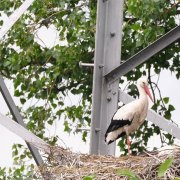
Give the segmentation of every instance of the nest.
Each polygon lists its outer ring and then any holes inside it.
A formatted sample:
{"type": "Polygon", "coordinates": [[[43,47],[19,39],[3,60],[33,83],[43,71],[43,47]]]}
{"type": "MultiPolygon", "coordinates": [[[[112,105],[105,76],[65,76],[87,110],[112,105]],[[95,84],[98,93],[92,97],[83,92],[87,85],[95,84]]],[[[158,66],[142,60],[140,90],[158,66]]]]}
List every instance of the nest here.
{"type": "Polygon", "coordinates": [[[69,149],[65,149],[61,147],[52,147],[47,159],[48,163],[39,169],[45,178],[43,179],[52,180],[81,180],[87,176],[91,176],[96,177],[93,179],[100,180],[127,180],[129,177],[121,176],[117,175],[117,171],[120,169],[129,169],[137,175],[138,179],[147,180],[158,180],[157,173],[158,169],[160,165],[163,161],[169,157],[173,157],[173,164],[166,172],[162,179],[170,180],[176,177],[180,177],[180,147],[176,146],[172,146],[165,149],[161,149],[160,151],[150,152],[145,152],[136,156],[126,156],[122,157],[102,156],[92,155],[73,153],[69,149]]]}

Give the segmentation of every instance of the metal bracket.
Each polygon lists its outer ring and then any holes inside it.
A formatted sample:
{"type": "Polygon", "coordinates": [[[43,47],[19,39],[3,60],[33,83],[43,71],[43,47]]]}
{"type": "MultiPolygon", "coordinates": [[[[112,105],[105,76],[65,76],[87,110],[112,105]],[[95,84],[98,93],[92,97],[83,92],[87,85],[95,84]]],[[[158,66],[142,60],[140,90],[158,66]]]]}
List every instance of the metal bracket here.
{"type": "Polygon", "coordinates": [[[89,67],[94,67],[94,64],[90,63],[84,63],[81,61],[80,60],[79,65],[80,67],[84,67],[82,66],[89,67]]]}
{"type": "Polygon", "coordinates": [[[89,132],[90,130],[90,128],[78,128],[77,127],[76,132],[80,132],[84,131],[89,132]]]}

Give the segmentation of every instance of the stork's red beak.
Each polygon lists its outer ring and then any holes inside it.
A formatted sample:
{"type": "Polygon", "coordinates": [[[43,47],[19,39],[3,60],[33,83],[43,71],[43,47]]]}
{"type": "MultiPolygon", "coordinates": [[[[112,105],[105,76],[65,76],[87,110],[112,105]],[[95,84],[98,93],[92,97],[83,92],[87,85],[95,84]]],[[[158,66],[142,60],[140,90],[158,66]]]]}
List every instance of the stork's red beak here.
{"type": "Polygon", "coordinates": [[[151,100],[153,102],[154,102],[150,92],[147,86],[144,86],[145,91],[151,100]]]}

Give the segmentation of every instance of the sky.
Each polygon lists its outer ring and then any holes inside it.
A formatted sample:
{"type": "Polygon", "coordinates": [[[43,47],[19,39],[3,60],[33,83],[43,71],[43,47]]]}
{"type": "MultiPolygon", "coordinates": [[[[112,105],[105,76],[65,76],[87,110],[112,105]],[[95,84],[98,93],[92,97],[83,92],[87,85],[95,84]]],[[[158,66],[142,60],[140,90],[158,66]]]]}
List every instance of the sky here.
{"type": "MultiPolygon", "coordinates": [[[[180,99],[180,95],[179,91],[180,87],[180,81],[175,79],[175,75],[165,70],[160,73],[162,74],[161,75],[160,80],[158,84],[161,91],[163,97],[170,97],[170,102],[174,105],[176,109],[173,113],[172,119],[178,124],[180,125],[180,121],[179,117],[180,107],[178,100],[180,99]]],[[[7,166],[11,166],[12,164],[11,146],[15,143],[25,144],[23,140],[2,126],[0,125],[0,160],[0,166],[2,167],[7,166]]],[[[60,144],[64,142],[68,148],[75,152],[88,153],[89,151],[89,139],[86,143],[82,142],[80,134],[76,135],[76,136],[72,134],[70,136],[69,134],[64,132],[63,121],[59,121],[50,131],[49,133],[56,133],[59,135],[63,142],[60,142],[60,144]]],[[[45,26],[39,31],[37,33],[37,42],[39,38],[44,40],[39,42],[42,46],[46,46],[50,48],[54,46],[55,44],[60,43],[57,39],[57,33],[54,27],[50,26],[48,30],[45,26]]],[[[8,108],[1,94],[0,95],[0,100],[1,106],[0,113],[5,114],[8,112],[8,108]]],[[[13,86],[11,82],[9,81],[5,81],[6,84],[16,104],[19,104],[19,99],[13,96],[13,86]]],[[[159,142],[154,140],[156,137],[150,139],[149,145],[156,143],[156,146],[159,147],[159,142]]],[[[72,101],[76,101],[76,98],[72,97],[72,101]]],[[[60,42],[65,44],[67,43],[65,42],[60,42]]],[[[156,78],[158,77],[154,77],[154,81],[156,78]]],[[[88,136],[89,137],[89,133],[88,136]]]]}

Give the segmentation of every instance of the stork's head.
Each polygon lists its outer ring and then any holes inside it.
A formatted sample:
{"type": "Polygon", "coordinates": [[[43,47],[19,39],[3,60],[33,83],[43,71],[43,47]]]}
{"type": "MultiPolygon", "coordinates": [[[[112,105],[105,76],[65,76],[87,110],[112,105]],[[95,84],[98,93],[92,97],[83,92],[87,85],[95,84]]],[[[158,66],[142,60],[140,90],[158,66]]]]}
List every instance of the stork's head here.
{"type": "Polygon", "coordinates": [[[139,88],[143,88],[144,90],[151,100],[153,103],[153,99],[148,88],[148,83],[149,85],[147,77],[142,77],[138,79],[137,82],[137,87],[139,88]]]}

